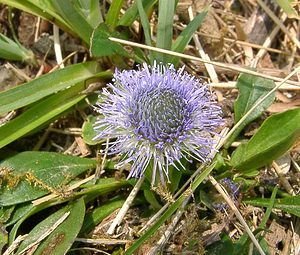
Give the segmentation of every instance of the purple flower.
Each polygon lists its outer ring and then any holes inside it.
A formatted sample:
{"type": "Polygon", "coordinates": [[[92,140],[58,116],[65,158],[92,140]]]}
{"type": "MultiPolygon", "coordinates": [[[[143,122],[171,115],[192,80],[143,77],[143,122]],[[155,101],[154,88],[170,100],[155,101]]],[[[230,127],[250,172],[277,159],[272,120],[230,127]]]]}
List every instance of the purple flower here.
{"type": "Polygon", "coordinates": [[[160,64],[149,67],[145,64],[137,70],[115,71],[113,83],[107,86],[112,90],[104,89],[97,104],[98,110],[104,117],[97,121],[94,128],[98,133],[94,140],[106,138],[116,139],[111,141],[109,150],[110,154],[121,154],[125,156],[117,166],[132,162],[132,168],[128,177],[141,177],[151,161],[153,165],[152,184],[155,183],[156,174],[158,170],[162,184],[166,176],[168,180],[168,169],[171,164],[178,170],[184,168],[180,161],[183,158],[193,158],[203,162],[207,160],[213,145],[212,135],[215,129],[223,123],[220,116],[221,110],[213,100],[206,84],[185,72],[182,68],[176,71],[172,65],[165,66],[160,64]]]}

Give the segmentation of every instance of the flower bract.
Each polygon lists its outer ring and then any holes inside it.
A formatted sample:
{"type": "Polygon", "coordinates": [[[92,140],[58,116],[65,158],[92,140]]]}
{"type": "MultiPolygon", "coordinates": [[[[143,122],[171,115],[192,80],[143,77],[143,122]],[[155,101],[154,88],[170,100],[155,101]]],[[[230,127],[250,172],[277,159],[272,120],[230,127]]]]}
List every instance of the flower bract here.
{"type": "Polygon", "coordinates": [[[132,167],[128,177],[141,177],[150,163],[152,167],[152,184],[154,184],[158,172],[162,184],[168,176],[169,167],[173,166],[179,170],[184,168],[181,162],[182,158],[189,159],[193,158],[203,162],[208,160],[214,142],[212,136],[217,128],[222,124],[221,109],[215,102],[206,84],[185,72],[183,67],[177,71],[172,65],[155,64],[151,66],[145,64],[137,70],[115,71],[113,82],[104,89],[97,104],[97,110],[104,116],[96,122],[94,129],[98,132],[96,139],[110,138],[109,154],[124,154],[124,156],[117,166],[121,166],[128,163],[132,163],[132,167]]]}

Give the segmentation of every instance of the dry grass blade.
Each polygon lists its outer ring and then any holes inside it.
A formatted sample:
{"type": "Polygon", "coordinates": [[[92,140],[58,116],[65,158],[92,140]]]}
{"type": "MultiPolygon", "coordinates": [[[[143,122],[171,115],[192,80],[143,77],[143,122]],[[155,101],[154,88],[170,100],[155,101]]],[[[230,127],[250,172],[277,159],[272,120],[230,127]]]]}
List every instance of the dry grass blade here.
{"type": "Polygon", "coordinates": [[[276,81],[290,83],[297,86],[300,86],[300,82],[294,82],[286,81],[290,78],[296,73],[287,77],[289,77],[288,79],[284,79],[277,77],[260,73],[244,68],[233,66],[229,64],[225,64],[220,62],[204,60],[204,59],[185,54],[172,51],[159,48],[155,47],[148,46],[143,44],[133,42],[126,40],[121,39],[112,37],[109,37],[109,40],[123,44],[135,47],[137,47],[162,53],[163,53],[179,57],[186,59],[197,61],[202,63],[206,63],[225,68],[231,70],[237,71],[241,73],[245,73],[264,78],[269,79],[276,81]]]}

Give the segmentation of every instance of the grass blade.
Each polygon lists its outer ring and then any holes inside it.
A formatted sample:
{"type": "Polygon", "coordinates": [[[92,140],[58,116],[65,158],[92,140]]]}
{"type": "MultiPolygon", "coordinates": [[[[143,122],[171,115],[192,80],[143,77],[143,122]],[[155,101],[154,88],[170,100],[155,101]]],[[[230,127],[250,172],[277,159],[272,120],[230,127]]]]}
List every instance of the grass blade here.
{"type": "MultiPolygon", "coordinates": [[[[156,46],[159,48],[170,50],[171,48],[173,36],[173,20],[175,8],[175,0],[161,1],[163,0],[159,1],[159,7],[157,31],[157,39],[156,46]]],[[[159,62],[168,63],[169,56],[160,53],[156,53],[155,56],[157,61],[159,62]]]]}
{"type": "MultiPolygon", "coordinates": [[[[206,17],[209,10],[209,6],[204,8],[202,12],[197,15],[187,26],[180,34],[172,46],[172,51],[178,52],[182,53],[190,41],[193,35],[201,25],[204,20],[206,17]]],[[[172,63],[176,66],[179,61],[179,57],[173,57],[171,58],[170,63],[172,63]]]]}
{"type": "Polygon", "coordinates": [[[98,71],[98,64],[95,62],[88,62],[70,66],[60,70],[42,76],[29,82],[0,93],[0,114],[5,113],[9,111],[14,110],[32,103],[37,101],[44,97],[57,92],[75,84],[90,78],[96,75],[98,71]]]}
{"type": "Polygon", "coordinates": [[[105,21],[107,25],[111,25],[113,29],[114,28],[117,26],[119,19],[120,11],[123,5],[124,1],[125,0],[113,0],[109,9],[106,17],[106,21],[105,21]]]}
{"type": "Polygon", "coordinates": [[[78,93],[84,88],[83,83],[81,83],[68,89],[56,94],[37,104],[32,107],[22,114],[6,124],[0,127],[0,148],[1,148],[26,134],[52,119],[58,115],[62,113],[69,108],[73,106],[83,99],[86,96],[78,93]]]}

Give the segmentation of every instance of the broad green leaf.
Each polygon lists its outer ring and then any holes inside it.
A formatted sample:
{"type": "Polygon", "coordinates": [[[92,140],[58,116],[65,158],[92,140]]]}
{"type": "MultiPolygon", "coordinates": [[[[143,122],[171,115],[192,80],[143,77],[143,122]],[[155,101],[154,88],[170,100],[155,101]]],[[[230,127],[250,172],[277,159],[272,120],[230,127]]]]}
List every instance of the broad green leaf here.
{"type": "MultiPolygon", "coordinates": [[[[40,211],[45,209],[56,205],[61,204],[67,201],[72,200],[75,198],[79,198],[85,195],[85,202],[87,203],[101,196],[117,190],[124,187],[128,186],[128,182],[123,180],[117,181],[113,178],[108,178],[104,179],[99,179],[96,184],[89,183],[81,186],[84,190],[81,190],[72,194],[73,195],[65,198],[59,197],[46,202],[35,206],[31,203],[20,204],[16,210],[16,215],[12,221],[18,220],[13,226],[9,234],[9,244],[11,244],[15,239],[17,235],[19,227],[21,226],[23,222],[33,215],[40,211]]],[[[8,222],[10,226],[13,222],[8,222]]]]}
{"type": "Polygon", "coordinates": [[[7,168],[11,170],[10,176],[7,177],[7,185],[3,185],[0,190],[0,206],[8,206],[33,200],[49,193],[57,192],[59,194],[67,183],[80,174],[95,166],[96,160],[64,155],[59,153],[49,152],[37,152],[29,151],[27,152],[23,152],[4,160],[0,164],[0,168],[7,168]],[[9,180],[15,180],[19,181],[15,183],[10,183],[9,180]]]}
{"type": "Polygon", "coordinates": [[[285,153],[299,137],[300,133],[300,108],[294,109],[274,115],[266,119],[255,135],[246,143],[239,146],[234,153],[230,162],[233,167],[243,171],[264,166],[285,153]]]}
{"type": "Polygon", "coordinates": [[[79,232],[82,225],[85,213],[85,206],[84,201],[82,198],[52,214],[33,228],[26,238],[21,244],[17,252],[18,253],[22,251],[31,244],[33,243],[50,228],[66,213],[70,213],[68,217],[44,240],[39,244],[37,250],[32,254],[36,255],[49,254],[62,255],[66,254],[69,249],[73,243],[76,237],[79,232]]]}
{"type": "Polygon", "coordinates": [[[103,23],[102,23],[95,29],[91,37],[90,54],[95,57],[111,56],[116,54],[119,55],[129,57],[129,55],[119,43],[113,42],[108,39],[110,36],[115,37],[120,37],[120,36],[117,32],[111,31],[107,25],[103,23]]]}
{"type": "MultiPolygon", "coordinates": [[[[159,48],[170,50],[171,48],[173,37],[173,24],[175,8],[175,0],[170,0],[166,1],[160,0],[159,3],[158,17],[157,32],[157,37],[156,46],[159,48]]],[[[169,56],[162,53],[155,53],[155,57],[157,61],[158,62],[162,62],[166,64],[168,63],[169,56]]]]}
{"type": "MultiPolygon", "coordinates": [[[[126,12],[120,19],[118,25],[125,26],[131,26],[133,22],[137,19],[138,15],[138,11],[137,2],[135,1],[126,11],[126,12]]],[[[142,0],[143,6],[146,13],[152,8],[157,1],[158,0],[142,0]]]]}
{"type": "MultiPolygon", "coordinates": [[[[284,211],[295,215],[298,217],[300,217],[300,195],[296,195],[298,196],[293,196],[287,197],[280,199],[275,199],[274,204],[274,208],[279,209],[284,211]]],[[[255,198],[253,199],[247,199],[243,200],[244,203],[249,204],[255,206],[264,207],[268,207],[270,203],[270,199],[268,198],[255,198]]]]}
{"type": "Polygon", "coordinates": [[[80,12],[79,8],[76,8],[76,5],[74,5],[73,1],[69,0],[63,0],[65,1],[57,0],[50,0],[50,1],[55,9],[64,20],[80,38],[82,38],[84,42],[88,45],[89,45],[90,41],[91,33],[92,35],[93,28],[86,20],[83,13],[80,12]]]}
{"type": "Polygon", "coordinates": [[[101,12],[99,1],[89,0],[77,0],[77,2],[75,2],[76,6],[80,9],[84,16],[86,20],[91,26],[93,28],[97,27],[102,21],[103,23],[103,18],[101,12]]]}
{"type": "Polygon", "coordinates": [[[10,143],[30,132],[43,125],[43,124],[51,122],[57,116],[61,114],[71,107],[75,105],[81,101],[86,96],[82,94],[78,94],[83,90],[83,83],[76,84],[77,85],[53,95],[44,100],[42,100],[38,103],[33,106],[17,117],[6,124],[0,127],[0,148],[1,148],[10,143]]]}
{"type": "Polygon", "coordinates": [[[15,87],[4,92],[0,93],[0,114],[5,113],[9,111],[14,110],[32,103],[37,101],[42,98],[59,91],[67,88],[74,85],[79,82],[83,81],[92,77],[96,75],[98,71],[98,64],[95,62],[87,62],[70,66],[42,76],[29,82],[15,87]]]}
{"type": "Polygon", "coordinates": [[[32,51],[27,49],[20,45],[19,45],[12,40],[0,33],[0,58],[6,59],[9,60],[22,61],[26,61],[30,63],[34,63],[34,55],[32,51]]]}
{"type": "Polygon", "coordinates": [[[112,0],[110,7],[106,16],[106,21],[105,19],[106,24],[112,26],[110,27],[115,28],[117,26],[119,19],[120,11],[123,5],[124,1],[125,0],[114,0],[113,2],[112,0]]]}
{"type": "Polygon", "coordinates": [[[90,115],[87,119],[83,124],[82,129],[82,133],[83,139],[85,143],[91,145],[95,145],[101,143],[103,142],[100,140],[93,140],[94,137],[98,134],[94,129],[95,122],[97,119],[97,117],[90,115]]]}
{"type": "Polygon", "coordinates": [[[292,6],[291,2],[288,0],[276,0],[277,3],[288,16],[291,20],[292,19],[294,18],[299,20],[300,18],[298,14],[292,6]]]}
{"type": "Polygon", "coordinates": [[[111,214],[119,208],[121,208],[125,201],[126,200],[116,200],[118,201],[113,201],[106,203],[106,204],[96,208],[91,212],[87,214],[86,214],[81,231],[80,232],[85,235],[87,234],[95,228],[100,222],[111,214]]]}
{"type": "MultiPolygon", "coordinates": [[[[192,20],[180,34],[175,41],[171,48],[172,50],[173,51],[181,53],[183,52],[185,48],[189,43],[192,37],[197,30],[199,28],[206,17],[209,9],[209,7],[206,7],[192,20]]],[[[179,58],[174,56],[175,57],[171,57],[170,63],[172,63],[176,66],[179,61],[179,58]]]]}
{"type": "MultiPolygon", "coordinates": [[[[238,79],[237,84],[240,94],[234,105],[234,118],[236,124],[255,104],[275,87],[275,83],[273,81],[251,75],[247,74],[241,74],[238,79]]],[[[226,144],[228,148],[240,133],[244,127],[257,118],[274,102],[275,98],[275,91],[261,103],[239,126],[231,136],[226,144]]]]}
{"type": "MultiPolygon", "coordinates": [[[[170,205],[170,206],[164,214],[158,219],[156,223],[147,230],[133,245],[127,249],[124,255],[128,255],[132,254],[147,240],[158,230],[158,228],[162,226],[166,220],[168,220],[172,215],[182,204],[187,197],[185,193],[183,193],[174,203],[170,205]]],[[[194,192],[196,189],[201,183],[210,173],[213,169],[216,163],[212,163],[211,165],[202,171],[200,175],[196,178],[194,182],[192,183],[190,192],[194,192]]]]}

